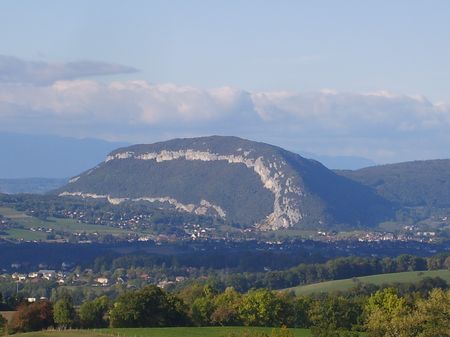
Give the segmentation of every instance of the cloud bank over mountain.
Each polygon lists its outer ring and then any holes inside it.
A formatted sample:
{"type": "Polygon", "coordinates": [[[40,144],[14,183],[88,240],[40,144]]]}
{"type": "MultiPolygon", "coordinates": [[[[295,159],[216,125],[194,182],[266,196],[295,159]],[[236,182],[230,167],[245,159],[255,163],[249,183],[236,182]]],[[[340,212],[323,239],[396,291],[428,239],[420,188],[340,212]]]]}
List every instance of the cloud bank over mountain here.
{"type": "Polygon", "coordinates": [[[76,137],[101,137],[107,139],[134,142],[148,142],[175,137],[215,134],[229,134],[274,143],[292,150],[313,152],[331,155],[355,155],[367,157],[378,162],[388,162],[412,159],[450,157],[450,107],[447,103],[432,102],[421,96],[413,96],[382,91],[363,93],[341,92],[326,90],[315,92],[252,92],[232,87],[204,88],[168,83],[151,83],[141,80],[115,80],[108,82],[84,78],[88,76],[110,75],[135,72],[134,68],[112,64],[89,62],[57,63],[28,62],[16,58],[0,57],[0,130],[40,133],[52,133],[76,137]]]}

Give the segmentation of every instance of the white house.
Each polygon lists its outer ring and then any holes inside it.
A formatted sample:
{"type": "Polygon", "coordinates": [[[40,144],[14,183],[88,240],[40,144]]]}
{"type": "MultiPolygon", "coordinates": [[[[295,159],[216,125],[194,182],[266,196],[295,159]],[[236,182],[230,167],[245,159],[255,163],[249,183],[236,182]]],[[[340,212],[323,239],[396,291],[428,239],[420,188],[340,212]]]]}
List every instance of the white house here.
{"type": "Polygon", "coordinates": [[[96,282],[102,285],[103,286],[107,286],[109,283],[109,279],[104,277],[100,277],[96,279],[96,282]]]}

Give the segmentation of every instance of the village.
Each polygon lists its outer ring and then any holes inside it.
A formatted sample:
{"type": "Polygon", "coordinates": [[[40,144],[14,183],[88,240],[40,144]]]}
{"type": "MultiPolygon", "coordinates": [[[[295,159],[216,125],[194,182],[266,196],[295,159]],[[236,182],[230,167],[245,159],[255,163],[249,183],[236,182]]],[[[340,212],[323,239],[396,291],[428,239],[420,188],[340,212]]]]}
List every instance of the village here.
{"type": "MultiPolygon", "coordinates": [[[[4,269],[0,275],[0,284],[14,283],[16,288],[16,292],[25,295],[31,295],[24,298],[30,303],[34,302],[40,299],[47,299],[48,296],[36,296],[37,293],[45,293],[44,289],[56,288],[57,287],[84,288],[88,287],[97,288],[103,288],[102,291],[107,291],[117,286],[122,289],[136,289],[141,287],[146,284],[153,284],[163,289],[167,289],[187,280],[187,277],[183,275],[167,276],[159,273],[155,274],[148,271],[140,270],[126,271],[122,269],[114,272],[109,271],[101,273],[94,272],[94,270],[89,268],[81,270],[63,262],[61,270],[42,269],[26,273],[17,272],[9,273],[4,269]],[[28,289],[34,289],[31,293],[28,289]],[[42,291],[36,290],[40,288],[42,291]]],[[[21,268],[21,265],[12,265],[11,268],[21,268]]]]}

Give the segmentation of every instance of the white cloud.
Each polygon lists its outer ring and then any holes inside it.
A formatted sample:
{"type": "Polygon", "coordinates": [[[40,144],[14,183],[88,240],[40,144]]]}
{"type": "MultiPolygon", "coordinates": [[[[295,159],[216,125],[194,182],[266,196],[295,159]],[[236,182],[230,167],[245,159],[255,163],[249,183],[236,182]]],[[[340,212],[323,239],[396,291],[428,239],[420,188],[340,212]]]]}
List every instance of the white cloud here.
{"type": "Polygon", "coordinates": [[[0,130],[47,133],[48,132],[76,136],[102,137],[110,139],[146,142],[177,136],[187,136],[211,134],[231,134],[278,144],[294,150],[315,152],[336,155],[358,155],[368,157],[380,162],[433,157],[450,157],[450,106],[444,103],[432,103],[422,96],[400,95],[384,91],[368,93],[342,93],[329,89],[311,93],[297,92],[249,92],[229,87],[207,89],[171,84],[152,84],[145,81],[116,81],[106,84],[91,80],[58,80],[47,85],[0,83],[0,130]]]}

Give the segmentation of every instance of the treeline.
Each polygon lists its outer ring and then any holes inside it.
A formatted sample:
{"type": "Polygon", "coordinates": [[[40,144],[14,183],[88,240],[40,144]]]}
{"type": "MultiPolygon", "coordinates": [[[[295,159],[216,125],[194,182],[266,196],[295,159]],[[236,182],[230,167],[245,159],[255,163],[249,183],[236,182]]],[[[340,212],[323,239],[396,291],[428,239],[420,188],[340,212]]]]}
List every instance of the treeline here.
{"type": "MultiPolygon", "coordinates": [[[[428,258],[409,255],[401,255],[395,258],[359,257],[344,257],[330,260],[324,263],[303,263],[295,267],[278,271],[256,272],[236,272],[241,268],[216,270],[209,268],[196,268],[180,266],[181,256],[159,256],[143,254],[121,257],[102,256],[96,259],[92,266],[94,273],[88,276],[92,282],[95,277],[106,277],[112,280],[126,279],[127,285],[118,284],[103,291],[110,297],[114,298],[127,286],[139,288],[149,284],[157,284],[159,280],[167,279],[172,280],[179,276],[186,277],[185,281],[171,283],[166,290],[178,291],[198,280],[214,284],[216,288],[222,291],[228,287],[232,287],[239,292],[246,292],[253,288],[282,289],[325,281],[396,272],[450,269],[450,253],[443,253],[428,258]],[[139,275],[149,275],[150,279],[144,279],[139,275]]],[[[1,279],[0,284],[0,291],[13,304],[20,300],[20,297],[46,297],[55,300],[59,299],[60,290],[64,290],[65,286],[58,286],[56,280],[33,282],[29,281],[19,284],[18,298],[13,298],[17,291],[17,284],[11,279],[1,279]]],[[[75,287],[71,294],[75,303],[79,304],[98,295],[94,289],[86,284],[75,287]]],[[[263,261],[277,258],[268,251],[267,255],[249,254],[247,261],[252,261],[254,256],[263,261]]],[[[71,281],[75,273],[82,274],[84,270],[77,268],[67,279],[68,285],[71,281]]],[[[208,257],[221,259],[222,254],[218,253],[208,257]]],[[[199,257],[204,251],[200,251],[194,255],[199,257]]],[[[89,247],[84,248],[89,252],[89,247]]],[[[192,254],[188,251],[185,255],[192,254]]]]}
{"type": "Polygon", "coordinates": [[[359,257],[355,256],[334,258],[323,263],[310,263],[315,259],[311,256],[308,263],[302,263],[296,266],[283,270],[277,270],[261,272],[248,270],[255,269],[260,269],[263,264],[273,267],[283,268],[284,263],[276,260],[282,260],[282,257],[272,252],[255,252],[227,254],[220,252],[206,254],[186,252],[185,256],[174,256],[168,257],[145,254],[138,254],[115,258],[106,256],[98,257],[94,262],[93,267],[94,271],[101,271],[140,268],[144,270],[148,268],[162,268],[169,272],[172,269],[176,270],[183,266],[199,268],[195,275],[197,277],[206,276],[215,280],[222,288],[231,287],[241,292],[254,288],[282,289],[302,285],[320,282],[381,274],[411,271],[420,271],[446,269],[450,269],[450,253],[443,253],[429,257],[421,257],[408,254],[403,254],[393,258],[389,257],[359,257]]]}
{"type": "MultiPolygon", "coordinates": [[[[403,336],[407,337],[424,336],[449,336],[450,328],[450,290],[435,288],[423,293],[415,292],[402,295],[394,288],[386,288],[369,295],[342,294],[338,295],[323,295],[316,297],[297,296],[284,292],[276,292],[266,289],[258,289],[242,294],[230,287],[221,293],[211,285],[202,286],[197,284],[177,294],[168,293],[155,286],[148,286],[140,290],[125,292],[113,301],[104,296],[85,302],[76,310],[70,296],[66,295],[55,303],[45,300],[32,303],[23,303],[18,308],[6,330],[10,333],[34,331],[54,327],[62,329],[71,328],[103,328],[109,326],[115,328],[185,326],[249,326],[292,327],[311,328],[314,337],[330,337],[357,336],[356,332],[366,331],[368,336],[378,337],[387,336],[403,336]]],[[[0,328],[5,326],[5,320],[0,320],[0,328]]]]}
{"type": "Polygon", "coordinates": [[[445,253],[426,258],[405,254],[393,258],[387,257],[383,258],[371,257],[373,258],[349,256],[330,260],[325,263],[305,264],[301,264],[293,268],[281,271],[275,271],[251,273],[219,273],[215,275],[214,279],[222,288],[231,287],[241,292],[254,288],[281,289],[325,281],[343,279],[381,274],[411,271],[418,271],[448,269],[450,268],[450,253],[445,253]]]}

